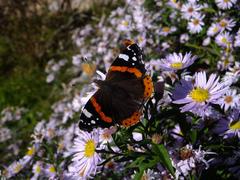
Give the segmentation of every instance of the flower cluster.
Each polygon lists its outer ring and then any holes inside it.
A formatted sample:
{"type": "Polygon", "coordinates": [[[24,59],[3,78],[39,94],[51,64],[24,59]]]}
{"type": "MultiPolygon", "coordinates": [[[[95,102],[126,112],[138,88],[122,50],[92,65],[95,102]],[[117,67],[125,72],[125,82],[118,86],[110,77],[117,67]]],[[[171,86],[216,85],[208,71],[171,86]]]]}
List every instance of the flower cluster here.
{"type": "MultiPolygon", "coordinates": [[[[240,172],[239,160],[240,120],[240,95],[239,91],[240,67],[239,59],[240,35],[238,12],[239,6],[236,0],[221,0],[201,1],[197,0],[177,1],[173,0],[163,1],[158,0],[150,1],[139,0],[135,1],[125,0],[121,2],[115,2],[118,6],[109,8],[101,17],[91,16],[90,21],[78,28],[70,29],[72,36],[72,43],[76,51],[72,56],[57,60],[50,59],[45,68],[47,84],[61,91],[56,91],[61,97],[52,105],[48,117],[39,109],[39,116],[34,117],[34,126],[30,136],[32,140],[29,144],[27,152],[19,158],[20,154],[18,146],[22,142],[13,142],[11,127],[13,121],[21,119],[25,109],[18,109],[6,108],[1,112],[0,131],[0,142],[6,143],[6,148],[4,160],[12,160],[3,167],[3,176],[9,178],[23,178],[40,179],[44,178],[55,179],[81,179],[94,178],[105,179],[109,177],[120,179],[182,179],[207,178],[210,174],[218,179],[229,177],[230,179],[239,178],[240,172]],[[103,79],[111,64],[119,52],[120,42],[124,39],[133,39],[143,50],[145,55],[144,62],[147,69],[147,73],[151,75],[155,85],[154,94],[144,106],[144,112],[139,123],[129,128],[118,126],[113,126],[107,129],[96,128],[91,132],[86,132],[78,128],[80,113],[84,106],[96,89],[95,85],[90,83],[95,79],[103,79]]],[[[55,2],[48,8],[56,13],[59,7],[55,2]]],[[[76,0],[76,4],[82,3],[76,0]]]]}

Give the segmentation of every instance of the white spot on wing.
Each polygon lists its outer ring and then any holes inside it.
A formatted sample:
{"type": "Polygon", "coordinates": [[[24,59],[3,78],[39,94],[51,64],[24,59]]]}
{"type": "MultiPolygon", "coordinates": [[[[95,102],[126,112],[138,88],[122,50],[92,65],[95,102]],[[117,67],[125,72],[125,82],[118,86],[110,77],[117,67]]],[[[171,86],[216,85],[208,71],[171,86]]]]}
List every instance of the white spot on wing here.
{"type": "Polygon", "coordinates": [[[91,123],[93,124],[97,123],[93,120],[91,120],[91,123]]]}
{"type": "Polygon", "coordinates": [[[124,54],[120,54],[119,57],[120,58],[126,61],[128,61],[129,57],[128,55],[124,54]]]}
{"type": "Polygon", "coordinates": [[[84,108],[83,113],[87,118],[89,118],[93,115],[85,109],[84,108]]]}
{"type": "Polygon", "coordinates": [[[135,56],[131,59],[133,59],[133,61],[137,61],[137,58],[135,56]]]}

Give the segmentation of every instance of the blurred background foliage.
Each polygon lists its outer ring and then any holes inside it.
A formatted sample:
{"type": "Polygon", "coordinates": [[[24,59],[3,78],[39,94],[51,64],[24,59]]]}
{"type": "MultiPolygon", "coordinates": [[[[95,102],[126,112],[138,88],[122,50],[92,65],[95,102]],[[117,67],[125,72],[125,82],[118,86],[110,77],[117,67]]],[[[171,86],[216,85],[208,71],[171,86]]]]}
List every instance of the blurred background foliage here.
{"type": "MultiPolygon", "coordinates": [[[[0,3],[0,90],[0,111],[9,106],[25,107],[29,110],[20,121],[11,122],[8,126],[12,132],[12,140],[19,143],[23,147],[28,145],[31,138],[30,135],[39,117],[47,119],[51,112],[51,106],[56,100],[60,99],[62,88],[61,83],[47,84],[46,79],[45,68],[49,60],[54,59],[59,60],[64,58],[71,61],[72,56],[77,50],[72,41],[72,34],[74,30],[88,23],[94,23],[95,19],[104,15],[108,15],[112,9],[116,7],[116,2],[103,0],[86,0],[82,1],[72,0],[60,0],[56,1],[52,0],[1,0],[0,3]]],[[[6,141],[0,144],[0,155],[9,150],[5,148],[10,142],[6,141]]],[[[5,160],[11,157],[4,157],[0,159],[0,164],[4,164],[5,160]]],[[[13,161],[16,157],[11,158],[13,161]]],[[[20,152],[19,156],[23,155],[20,152]]],[[[66,78],[64,75],[62,78],[66,78]]]]}

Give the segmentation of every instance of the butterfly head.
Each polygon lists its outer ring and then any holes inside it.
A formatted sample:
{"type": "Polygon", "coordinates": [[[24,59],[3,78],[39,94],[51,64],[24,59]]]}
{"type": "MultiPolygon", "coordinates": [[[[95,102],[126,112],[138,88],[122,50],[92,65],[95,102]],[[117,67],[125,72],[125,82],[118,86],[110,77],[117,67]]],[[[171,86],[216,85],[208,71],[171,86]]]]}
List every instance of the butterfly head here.
{"type": "Polygon", "coordinates": [[[123,40],[122,44],[126,47],[127,47],[131,45],[136,43],[132,40],[126,39],[124,40],[123,40]]]}

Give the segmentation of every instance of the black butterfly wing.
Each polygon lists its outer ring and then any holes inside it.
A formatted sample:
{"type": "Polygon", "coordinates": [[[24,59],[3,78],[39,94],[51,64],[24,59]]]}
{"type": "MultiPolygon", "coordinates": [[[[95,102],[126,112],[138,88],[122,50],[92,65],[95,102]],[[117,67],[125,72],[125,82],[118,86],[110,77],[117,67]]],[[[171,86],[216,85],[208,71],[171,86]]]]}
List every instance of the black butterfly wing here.
{"type": "Polygon", "coordinates": [[[143,60],[143,53],[141,48],[136,44],[132,44],[128,46],[127,46],[118,56],[112,64],[107,75],[106,79],[109,79],[110,72],[114,71],[125,72],[126,72],[127,68],[130,70],[128,71],[137,72],[139,71],[141,73],[135,73],[136,76],[139,77],[143,76],[146,72],[146,71],[143,60]]]}
{"type": "Polygon", "coordinates": [[[115,88],[111,93],[107,93],[112,97],[111,103],[112,116],[115,122],[122,125],[125,121],[124,125],[131,125],[136,123],[139,119],[139,111],[141,111],[144,93],[144,86],[143,79],[145,75],[146,71],[145,66],[143,60],[143,53],[140,47],[136,44],[131,44],[124,49],[118,56],[112,64],[110,68],[106,77],[106,81],[110,82],[112,89],[115,88]]]}
{"type": "Polygon", "coordinates": [[[102,128],[109,127],[112,125],[112,121],[110,117],[107,118],[107,115],[105,118],[102,113],[101,115],[102,109],[102,108],[100,104],[98,103],[99,101],[98,99],[99,89],[89,100],[84,107],[80,116],[79,127],[82,130],[91,131],[95,128],[102,127],[102,128]]]}

